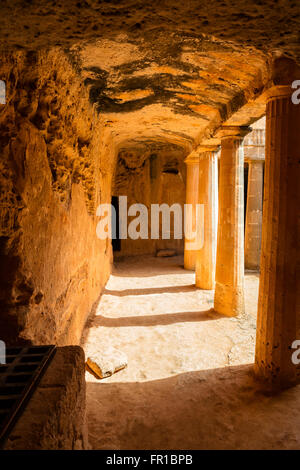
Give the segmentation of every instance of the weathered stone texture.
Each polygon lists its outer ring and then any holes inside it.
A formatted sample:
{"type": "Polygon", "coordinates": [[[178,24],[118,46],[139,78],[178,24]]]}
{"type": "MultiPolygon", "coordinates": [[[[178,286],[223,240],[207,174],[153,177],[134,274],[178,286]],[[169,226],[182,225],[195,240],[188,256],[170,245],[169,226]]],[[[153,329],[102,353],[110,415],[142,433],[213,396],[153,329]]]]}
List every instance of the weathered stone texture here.
{"type": "MultiPolygon", "coordinates": [[[[7,343],[22,339],[38,344],[51,342],[61,345],[78,342],[86,319],[108,278],[112,256],[110,241],[96,239],[97,204],[111,202],[111,195],[128,195],[128,204],[144,203],[149,211],[151,203],[185,203],[185,179],[184,158],[200,145],[222,145],[220,181],[220,202],[215,307],[218,312],[233,316],[243,312],[243,159],[239,152],[239,139],[222,139],[222,126],[247,126],[265,114],[266,89],[281,83],[290,87],[295,63],[300,60],[300,48],[297,39],[299,27],[299,2],[288,2],[233,0],[202,2],[192,0],[175,5],[173,1],[145,3],[141,0],[84,1],[68,0],[61,2],[12,0],[1,3],[0,66],[0,77],[7,85],[6,105],[0,107],[0,332],[7,343]]],[[[271,184],[269,189],[275,216],[265,219],[265,239],[278,249],[278,260],[291,247],[289,256],[294,253],[294,239],[280,227],[293,226],[296,208],[289,199],[297,196],[289,161],[281,166],[270,165],[271,177],[279,186],[285,174],[293,184],[282,187],[283,203],[277,200],[271,184]]],[[[272,310],[273,295],[280,286],[287,299],[287,310],[294,312],[294,256],[290,270],[266,254],[265,273],[262,277],[261,303],[272,292],[265,304],[272,310]],[[283,271],[292,282],[289,286],[280,276],[283,271]]],[[[123,240],[120,255],[155,253],[163,249],[183,250],[183,240],[174,240],[171,232],[171,240],[123,240]]],[[[297,139],[293,136],[289,145],[299,147],[297,139]]],[[[268,316],[261,307],[263,323],[268,316]]],[[[279,321],[285,319],[280,309],[279,321]]],[[[258,355],[264,356],[264,345],[258,355]]],[[[261,339],[266,333],[261,326],[261,339]]]]}
{"type": "Polygon", "coordinates": [[[87,433],[85,415],[86,393],[84,351],[78,346],[66,346],[57,349],[53,358],[45,373],[33,394],[26,408],[16,423],[4,445],[4,450],[79,450],[88,448],[87,433]]]}
{"type": "MultiPolygon", "coordinates": [[[[228,42],[232,41],[257,47],[263,50],[277,50],[288,51],[295,57],[299,57],[300,52],[297,37],[299,22],[299,3],[295,1],[276,2],[272,0],[257,1],[237,0],[212,0],[208,3],[197,0],[176,3],[172,0],[149,2],[142,0],[107,0],[103,3],[96,0],[79,1],[75,0],[67,0],[59,3],[54,0],[11,0],[2,3],[1,8],[3,37],[1,38],[0,47],[45,47],[59,45],[71,45],[82,39],[89,41],[103,37],[119,37],[121,31],[129,34],[132,42],[142,35],[145,39],[158,40],[168,38],[176,31],[180,37],[184,34],[188,37],[194,38],[197,34],[210,35],[228,42]]],[[[165,46],[161,53],[166,55],[170,48],[165,46]]]]}
{"type": "Polygon", "coordinates": [[[292,346],[293,342],[300,337],[300,316],[299,311],[300,301],[299,278],[299,214],[299,204],[300,200],[299,179],[300,137],[299,131],[300,119],[300,106],[292,104],[291,95],[292,91],[290,86],[274,86],[269,92],[266,117],[266,144],[265,183],[262,232],[261,263],[261,273],[259,290],[255,369],[258,375],[268,381],[272,386],[282,388],[300,381],[300,365],[293,363],[292,358],[293,351],[292,346]]]}
{"type": "Polygon", "coordinates": [[[68,344],[79,341],[85,320],[107,279],[110,271],[111,251],[106,242],[98,240],[96,234],[96,208],[100,201],[110,201],[110,189],[112,168],[114,164],[113,144],[109,139],[109,132],[103,128],[99,117],[90,104],[84,88],[61,49],[37,53],[18,53],[4,56],[1,65],[1,76],[7,80],[8,103],[0,109],[0,260],[1,337],[14,343],[18,331],[22,338],[39,344],[46,343],[68,344]]]}

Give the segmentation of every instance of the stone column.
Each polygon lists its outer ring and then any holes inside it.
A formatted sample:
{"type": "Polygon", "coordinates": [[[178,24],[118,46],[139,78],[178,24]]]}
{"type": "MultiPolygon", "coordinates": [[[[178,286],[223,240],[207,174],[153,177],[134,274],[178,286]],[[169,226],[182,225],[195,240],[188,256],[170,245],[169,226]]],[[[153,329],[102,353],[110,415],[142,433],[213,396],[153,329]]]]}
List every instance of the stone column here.
{"type": "Polygon", "coordinates": [[[245,239],[245,269],[258,270],[260,265],[261,238],[262,226],[262,213],[263,191],[263,168],[264,160],[248,160],[249,169],[248,172],[248,184],[247,199],[246,216],[245,239]]]}
{"type": "MultiPolygon", "coordinates": [[[[192,204],[192,211],[186,213],[186,217],[189,219],[184,221],[189,230],[188,231],[191,235],[191,231],[195,234],[197,229],[196,222],[196,206],[198,203],[199,177],[199,153],[194,152],[188,156],[185,162],[187,166],[186,183],[186,204],[192,204]]],[[[196,235],[195,235],[190,238],[189,234],[185,232],[186,238],[185,237],[184,252],[184,268],[190,270],[195,270],[197,248],[196,250],[196,235]]]]}
{"type": "Polygon", "coordinates": [[[259,291],[256,347],[255,370],[258,375],[265,378],[272,386],[283,388],[299,381],[300,377],[300,365],[292,361],[292,354],[296,352],[292,346],[293,342],[300,339],[300,296],[299,251],[300,228],[299,219],[300,193],[300,176],[299,172],[300,150],[300,104],[293,104],[291,98],[292,86],[278,86],[269,89],[267,100],[266,117],[266,133],[264,199],[262,233],[261,271],[259,291]]]}
{"type": "Polygon", "coordinates": [[[215,311],[228,316],[235,316],[244,313],[244,163],[242,143],[242,139],[250,129],[247,127],[231,126],[227,126],[222,128],[221,139],[220,176],[219,181],[219,210],[218,229],[215,290],[214,307],[215,311]]]}
{"type": "Polygon", "coordinates": [[[199,165],[199,204],[203,204],[204,208],[204,218],[202,226],[203,236],[199,238],[203,241],[203,246],[197,251],[196,264],[196,286],[200,288],[209,290],[214,289],[217,239],[218,207],[218,159],[216,154],[217,146],[200,154],[199,165]]]}

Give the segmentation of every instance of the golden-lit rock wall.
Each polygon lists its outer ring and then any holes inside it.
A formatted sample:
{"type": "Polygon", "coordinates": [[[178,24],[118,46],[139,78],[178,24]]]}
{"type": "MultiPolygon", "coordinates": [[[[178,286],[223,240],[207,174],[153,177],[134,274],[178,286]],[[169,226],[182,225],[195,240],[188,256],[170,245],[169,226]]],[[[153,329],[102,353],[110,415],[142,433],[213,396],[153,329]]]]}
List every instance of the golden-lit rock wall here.
{"type": "Polygon", "coordinates": [[[0,107],[0,289],[1,312],[0,319],[1,338],[13,343],[21,338],[37,343],[56,343],[61,345],[79,342],[84,324],[110,273],[111,249],[109,242],[99,240],[96,235],[96,208],[100,202],[109,202],[112,170],[114,163],[114,150],[108,129],[104,128],[100,117],[89,102],[87,93],[69,61],[60,49],[53,49],[49,51],[7,54],[1,57],[0,65],[1,77],[7,84],[7,104],[0,107]]]}

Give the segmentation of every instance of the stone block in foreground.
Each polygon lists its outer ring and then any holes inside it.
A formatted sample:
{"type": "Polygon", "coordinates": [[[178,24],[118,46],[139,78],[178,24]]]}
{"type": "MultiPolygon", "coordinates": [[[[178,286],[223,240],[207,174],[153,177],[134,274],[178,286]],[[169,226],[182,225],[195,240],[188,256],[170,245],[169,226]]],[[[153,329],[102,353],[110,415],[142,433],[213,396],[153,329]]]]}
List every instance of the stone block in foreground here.
{"type": "Polygon", "coordinates": [[[88,449],[87,432],[85,419],[86,399],[85,368],[85,359],[83,349],[78,346],[66,346],[57,348],[53,358],[45,373],[30,399],[25,409],[12,430],[4,446],[5,450],[53,450],[57,449],[68,450],[88,449]]]}

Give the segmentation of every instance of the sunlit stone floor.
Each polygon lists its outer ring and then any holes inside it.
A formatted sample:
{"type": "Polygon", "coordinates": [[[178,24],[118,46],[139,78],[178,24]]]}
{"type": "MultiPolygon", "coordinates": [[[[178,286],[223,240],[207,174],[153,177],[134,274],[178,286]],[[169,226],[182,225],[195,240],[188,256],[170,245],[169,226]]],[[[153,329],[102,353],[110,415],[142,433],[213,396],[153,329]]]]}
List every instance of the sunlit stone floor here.
{"type": "Polygon", "coordinates": [[[245,286],[246,313],[238,318],[222,317],[213,312],[213,291],[205,291],[194,288],[195,274],[183,269],[183,259],[179,257],[161,259],[148,256],[131,258],[118,262],[102,296],[95,317],[90,321],[86,332],[84,348],[87,355],[110,345],[124,352],[128,358],[128,367],[109,378],[99,381],[87,372],[87,408],[90,444],[93,449],[295,449],[300,447],[300,405],[299,386],[273,397],[263,391],[252,375],[252,364],[254,360],[255,328],[259,277],[257,273],[246,273],[245,286]]]}

